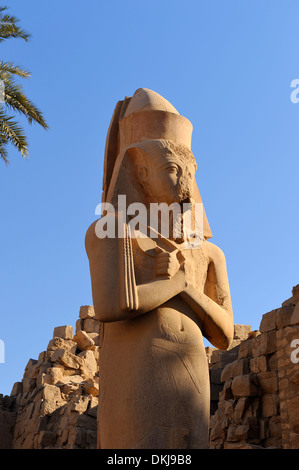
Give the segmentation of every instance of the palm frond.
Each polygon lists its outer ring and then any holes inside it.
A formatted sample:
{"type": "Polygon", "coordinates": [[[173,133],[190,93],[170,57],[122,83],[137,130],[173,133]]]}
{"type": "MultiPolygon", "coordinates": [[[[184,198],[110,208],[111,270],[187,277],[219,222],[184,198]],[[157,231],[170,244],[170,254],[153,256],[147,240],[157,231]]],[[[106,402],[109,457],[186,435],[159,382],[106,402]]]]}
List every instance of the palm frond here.
{"type": "Polygon", "coordinates": [[[11,62],[6,62],[0,61],[0,79],[2,79],[3,80],[5,75],[9,76],[12,75],[16,75],[23,78],[29,78],[31,75],[29,71],[27,71],[11,62]]]}
{"type": "Polygon", "coordinates": [[[7,146],[8,140],[4,134],[0,132],[0,157],[4,162],[4,163],[8,164],[9,162],[7,156],[8,158],[7,146]]]}
{"type": "Polygon", "coordinates": [[[7,14],[2,14],[8,7],[1,7],[0,12],[0,42],[1,42],[9,38],[20,38],[28,41],[31,36],[27,31],[18,26],[19,19],[14,16],[7,14]]]}
{"type": "Polygon", "coordinates": [[[28,154],[28,148],[27,139],[22,128],[18,124],[18,123],[13,120],[13,117],[6,115],[1,109],[0,114],[0,135],[4,144],[4,149],[8,142],[11,142],[17,149],[21,154],[24,159],[28,154]]]}
{"type": "MultiPolygon", "coordinates": [[[[4,94],[5,104],[12,109],[24,115],[26,118],[29,124],[31,124],[34,122],[39,124],[45,129],[49,128],[45,120],[41,111],[26,97],[20,84],[18,84],[11,78],[4,77],[4,94]]],[[[0,77],[1,79],[1,72],[0,77]]]]}

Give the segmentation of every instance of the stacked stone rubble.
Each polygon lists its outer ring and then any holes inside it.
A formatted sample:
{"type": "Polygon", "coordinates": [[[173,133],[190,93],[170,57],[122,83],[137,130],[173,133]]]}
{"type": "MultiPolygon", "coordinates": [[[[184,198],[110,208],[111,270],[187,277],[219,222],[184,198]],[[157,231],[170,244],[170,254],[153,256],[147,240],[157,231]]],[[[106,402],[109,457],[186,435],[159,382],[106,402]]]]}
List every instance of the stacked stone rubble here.
{"type": "Polygon", "coordinates": [[[98,365],[100,324],[94,317],[93,307],[85,306],[80,309],[80,317],[76,324],[76,331],[74,336],[72,326],[63,326],[55,328],[53,336],[49,343],[46,351],[41,352],[37,360],[30,359],[26,367],[22,381],[14,384],[11,395],[16,416],[13,439],[11,447],[15,449],[66,448],[96,448],[96,417],[98,400],[99,378],[98,365]]]}
{"type": "Polygon", "coordinates": [[[13,438],[14,432],[14,428],[17,414],[14,407],[14,398],[7,396],[3,396],[1,393],[0,398],[0,449],[10,449],[12,445],[13,438]]]}
{"type": "Polygon", "coordinates": [[[247,338],[251,331],[250,325],[244,325],[234,324],[234,338],[228,350],[224,351],[211,347],[205,347],[209,366],[210,384],[210,412],[212,416],[218,408],[219,395],[223,388],[223,384],[221,380],[221,375],[223,370],[226,365],[236,360],[238,355],[238,348],[241,342],[247,338]]]}
{"type": "Polygon", "coordinates": [[[223,388],[219,395],[218,408],[211,419],[210,442],[210,448],[299,448],[299,401],[298,397],[299,387],[298,362],[292,362],[291,358],[292,350],[291,346],[292,340],[298,338],[299,347],[299,305],[297,297],[298,288],[293,288],[293,297],[283,304],[282,307],[266,314],[262,318],[259,331],[250,333],[248,338],[239,344],[237,358],[223,368],[220,380],[223,388]]]}

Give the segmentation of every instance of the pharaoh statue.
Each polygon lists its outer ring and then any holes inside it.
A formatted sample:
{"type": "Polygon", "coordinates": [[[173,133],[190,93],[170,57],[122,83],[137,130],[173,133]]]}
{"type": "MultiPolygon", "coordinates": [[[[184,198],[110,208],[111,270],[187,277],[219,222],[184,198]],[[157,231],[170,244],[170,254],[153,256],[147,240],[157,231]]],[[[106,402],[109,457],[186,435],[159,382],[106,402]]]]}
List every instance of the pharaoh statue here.
{"type": "Polygon", "coordinates": [[[148,209],[153,204],[188,204],[192,207],[202,202],[195,178],[196,162],[191,149],[192,124],[159,94],[145,88],[137,90],[133,96],[117,103],[109,128],[106,142],[102,202],[115,208],[115,213],[106,211],[107,223],[113,221],[117,227],[115,236],[103,236],[97,232],[97,225],[102,219],[95,221],[89,228],[86,235],[86,250],[89,260],[93,301],[96,317],[102,322],[99,365],[100,381],[98,416],[98,449],[207,449],[210,409],[209,373],[203,338],[219,349],[227,349],[233,338],[234,324],[224,253],[209,241],[212,235],[204,208],[202,212],[202,236],[200,244],[187,243],[183,229],[179,234],[170,229],[168,237],[160,233],[161,223],[152,232],[149,217],[142,229],[131,230],[132,208],[142,205],[148,209]],[[131,211],[120,211],[118,204],[120,195],[125,196],[126,208],[131,207],[131,211]]]}

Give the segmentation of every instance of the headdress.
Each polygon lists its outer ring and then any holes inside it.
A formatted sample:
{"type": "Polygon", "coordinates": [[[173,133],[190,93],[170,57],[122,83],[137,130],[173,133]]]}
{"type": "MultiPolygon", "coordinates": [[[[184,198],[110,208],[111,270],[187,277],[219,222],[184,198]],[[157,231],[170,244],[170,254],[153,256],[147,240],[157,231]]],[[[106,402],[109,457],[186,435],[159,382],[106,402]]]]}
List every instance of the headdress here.
{"type": "MultiPolygon", "coordinates": [[[[193,127],[190,121],[179,113],[167,100],[157,93],[149,89],[141,88],[134,93],[133,98],[127,97],[123,101],[119,101],[116,106],[109,127],[106,141],[103,182],[103,187],[102,202],[111,202],[116,190],[117,183],[124,159],[127,150],[136,144],[142,146],[142,142],[155,139],[170,140],[183,145],[191,151],[191,139],[193,127]]],[[[211,238],[212,234],[209,225],[205,212],[203,210],[203,234],[205,239],[211,238]]],[[[196,202],[203,203],[195,180],[192,198],[196,202]]]]}

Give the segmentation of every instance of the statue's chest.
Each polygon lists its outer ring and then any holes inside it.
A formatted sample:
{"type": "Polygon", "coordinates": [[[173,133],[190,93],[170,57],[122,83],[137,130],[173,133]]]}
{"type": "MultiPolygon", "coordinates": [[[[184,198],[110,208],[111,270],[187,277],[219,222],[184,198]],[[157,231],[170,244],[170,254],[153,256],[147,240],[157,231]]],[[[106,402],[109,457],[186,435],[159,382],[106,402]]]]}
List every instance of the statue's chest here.
{"type": "MultiPolygon", "coordinates": [[[[145,238],[143,239],[133,239],[132,241],[134,264],[136,281],[137,285],[152,281],[155,279],[155,268],[157,256],[155,249],[157,246],[155,239],[145,238]]],[[[181,252],[185,260],[184,268],[186,275],[186,280],[192,284],[195,287],[202,290],[206,280],[208,265],[208,259],[205,254],[205,250],[201,247],[196,249],[186,249],[181,252]]],[[[160,248],[170,251],[168,246],[159,243],[160,248]]]]}

